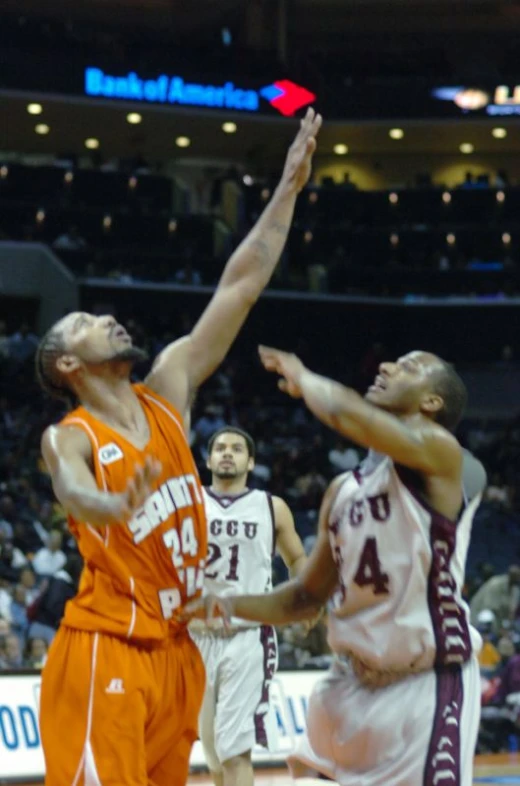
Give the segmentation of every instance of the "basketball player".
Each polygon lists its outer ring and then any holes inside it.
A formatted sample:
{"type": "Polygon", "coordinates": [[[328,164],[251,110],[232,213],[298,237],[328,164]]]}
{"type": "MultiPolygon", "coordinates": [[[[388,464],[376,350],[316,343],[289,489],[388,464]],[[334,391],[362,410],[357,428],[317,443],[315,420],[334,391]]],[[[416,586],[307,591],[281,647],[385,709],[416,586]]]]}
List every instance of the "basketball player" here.
{"type": "Polygon", "coordinates": [[[207,531],[201,485],[185,434],[189,405],[195,391],[222,361],[252,306],[271,277],[287,236],[297,195],[307,181],[321,120],[311,109],[306,116],[289,151],[281,180],[272,200],[254,228],[228,262],[216,292],[191,334],[167,347],[156,360],[144,384],[130,383],[131,366],[145,354],[134,346],[127,332],[111,317],[74,312],[58,322],[42,340],[37,355],[37,370],[43,388],[56,395],[74,395],[81,405],[43,435],[42,450],[57,497],[69,515],[69,524],[85,563],[77,597],[67,604],[63,622],[52,646],[43,675],[41,698],[41,731],[46,763],[46,783],[50,786],[123,786],[174,786],[186,783],[191,746],[197,735],[198,717],[204,689],[204,667],[185,625],[175,620],[175,612],[202,590],[207,549],[207,531]]]}
{"type": "Polygon", "coordinates": [[[188,606],[187,612],[208,616],[234,616],[276,625],[305,617],[333,597],[328,619],[330,645],[336,656],[333,668],[315,689],[310,700],[307,729],[313,757],[321,762],[320,770],[343,786],[448,786],[470,786],[480,709],[480,679],[476,654],[481,640],[469,624],[468,609],[460,597],[473,515],[481,495],[464,505],[462,484],[463,453],[453,434],[466,402],[466,389],[454,369],[432,353],[416,351],[380,366],[379,373],[364,399],[351,389],[308,371],[295,355],[261,347],[261,359],[267,370],[281,374],[280,388],[293,397],[302,397],[316,417],[372,452],[360,470],[340,476],[329,487],[322,505],[317,543],[300,576],[266,595],[229,598],[209,597],[188,606]]]}
{"type": "MultiPolygon", "coordinates": [[[[255,444],[250,435],[238,428],[226,426],[216,432],[209,440],[207,465],[212,474],[211,487],[203,489],[208,523],[209,550],[205,576],[205,590],[225,596],[239,592],[269,592],[272,587],[272,558],[277,547],[292,577],[298,575],[306,561],[304,549],[296,530],[290,509],[280,497],[272,497],[266,491],[247,489],[248,473],[254,468],[255,444]]],[[[216,786],[248,786],[254,782],[251,752],[255,742],[273,750],[276,742],[276,720],[269,706],[269,688],[277,666],[276,633],[272,627],[232,620],[228,628],[193,621],[192,634],[202,654],[206,670],[206,691],[200,716],[199,729],[207,763],[216,786]]]]}

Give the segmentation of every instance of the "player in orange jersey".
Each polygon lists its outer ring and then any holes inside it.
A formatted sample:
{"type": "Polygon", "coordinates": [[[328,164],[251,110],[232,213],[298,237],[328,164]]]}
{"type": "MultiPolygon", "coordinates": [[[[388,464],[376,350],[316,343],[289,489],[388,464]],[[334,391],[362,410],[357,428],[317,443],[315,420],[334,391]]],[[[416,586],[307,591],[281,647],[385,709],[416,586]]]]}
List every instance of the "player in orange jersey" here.
{"type": "Polygon", "coordinates": [[[204,671],[200,655],[177,616],[187,601],[200,595],[207,549],[207,533],[200,481],[185,434],[193,394],[222,361],[248,314],[273,273],[287,237],[297,196],[308,180],[322,117],[309,110],[289,151],[280,183],[259,221],[228,262],[212,300],[189,335],[168,346],[156,360],[144,384],[130,383],[132,365],[144,356],[113,317],[73,312],[56,324],[42,340],[37,355],[37,371],[42,386],[53,395],[72,395],[82,404],[42,436],[42,451],[58,498],[65,509],[85,564],[77,597],[70,602],[44,668],[41,695],[41,731],[49,786],[179,786],[187,781],[190,750],[197,733],[197,721],[204,688],[204,671]]]}

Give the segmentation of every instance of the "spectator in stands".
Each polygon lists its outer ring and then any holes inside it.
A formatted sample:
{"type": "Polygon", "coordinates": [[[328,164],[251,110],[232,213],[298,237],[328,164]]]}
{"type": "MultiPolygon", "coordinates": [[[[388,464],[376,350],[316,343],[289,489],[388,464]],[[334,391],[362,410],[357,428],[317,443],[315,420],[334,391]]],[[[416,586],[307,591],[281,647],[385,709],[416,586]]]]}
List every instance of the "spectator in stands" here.
{"type": "Polygon", "coordinates": [[[0,571],[0,620],[4,620],[10,623],[11,621],[11,609],[12,599],[10,591],[10,582],[7,578],[3,578],[0,571]]]}
{"type": "Polygon", "coordinates": [[[198,286],[202,284],[202,278],[200,272],[195,269],[191,257],[187,258],[183,267],[174,274],[173,281],[178,284],[185,285],[193,285],[198,286]]]}
{"type": "Polygon", "coordinates": [[[23,667],[23,653],[21,640],[15,633],[9,633],[5,638],[3,658],[4,662],[4,668],[11,669],[19,669],[23,667]]]}
{"type": "Polygon", "coordinates": [[[19,584],[14,587],[13,592],[10,610],[11,614],[11,626],[14,633],[23,641],[25,641],[29,625],[27,614],[26,599],[26,591],[23,585],[19,584]]]}
{"type": "Polygon", "coordinates": [[[7,334],[7,330],[5,321],[0,320],[0,362],[4,361],[8,359],[10,355],[10,342],[9,338],[7,334]]]}
{"type": "Polygon", "coordinates": [[[19,549],[15,549],[11,540],[4,540],[0,547],[0,578],[4,578],[13,583],[18,581],[21,568],[25,565],[27,560],[19,549]]]}
{"type": "Polygon", "coordinates": [[[39,591],[37,587],[37,581],[36,576],[33,570],[30,566],[25,566],[20,573],[20,584],[24,587],[25,593],[25,601],[27,607],[31,605],[39,594],[39,591]]]}
{"type": "Polygon", "coordinates": [[[479,614],[485,610],[491,610],[495,616],[495,631],[503,620],[515,620],[520,606],[520,565],[511,565],[507,574],[500,575],[492,577],[480,588],[471,601],[470,606],[472,624],[477,625],[479,614]]]}
{"type": "Polygon", "coordinates": [[[38,343],[38,339],[36,335],[31,332],[28,324],[25,322],[20,326],[19,330],[10,337],[10,357],[19,363],[23,363],[34,356],[38,343]]]}
{"type": "Polygon", "coordinates": [[[13,525],[16,511],[12,497],[8,495],[4,495],[0,500],[0,536],[8,540],[12,539],[14,534],[13,525]]]}
{"type": "Polygon", "coordinates": [[[52,530],[49,535],[48,545],[40,549],[35,555],[33,559],[33,567],[36,573],[40,576],[52,576],[65,566],[66,560],[66,556],[62,550],[63,535],[59,530],[52,530]]]}
{"type": "Polygon", "coordinates": [[[54,249],[66,251],[79,251],[87,249],[87,244],[84,238],[80,235],[77,227],[73,225],[65,232],[56,238],[52,245],[54,249]]]}
{"type": "Polygon", "coordinates": [[[509,695],[516,693],[520,693],[520,654],[514,654],[509,659],[503,671],[500,676],[500,683],[495,698],[495,702],[500,705],[504,705],[509,695]]]}
{"type": "Polygon", "coordinates": [[[76,595],[82,564],[80,556],[75,554],[68,558],[63,569],[58,570],[44,585],[41,594],[28,611],[28,615],[31,621],[28,634],[30,638],[43,638],[48,644],[52,642],[64,613],[66,602],[76,595]]]}
{"type": "Polygon", "coordinates": [[[43,638],[35,637],[28,640],[26,652],[26,664],[27,668],[40,669],[44,667],[47,658],[48,644],[43,638]]]}

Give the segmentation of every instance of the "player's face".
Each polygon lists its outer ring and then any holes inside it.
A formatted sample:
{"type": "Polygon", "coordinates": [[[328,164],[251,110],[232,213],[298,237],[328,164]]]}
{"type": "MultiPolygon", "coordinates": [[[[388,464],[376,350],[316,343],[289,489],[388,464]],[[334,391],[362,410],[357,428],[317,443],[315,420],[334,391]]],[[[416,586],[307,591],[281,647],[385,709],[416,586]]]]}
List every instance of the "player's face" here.
{"type": "Polygon", "coordinates": [[[211,453],[208,459],[208,467],[214,476],[220,479],[237,479],[242,478],[246,479],[248,472],[252,470],[254,466],[254,461],[249,455],[246,441],[241,435],[232,433],[222,433],[214,442],[211,453]]]}
{"type": "Polygon", "coordinates": [[[75,312],[64,318],[58,327],[62,330],[68,354],[84,364],[96,364],[119,360],[133,362],[142,358],[144,353],[133,346],[131,338],[123,326],[118,323],[113,316],[108,315],[98,316],[82,312],[75,312]]]}
{"type": "Polygon", "coordinates": [[[431,388],[431,376],[439,367],[439,361],[435,356],[425,352],[413,351],[393,362],[383,362],[379,367],[379,373],[365,395],[366,400],[382,409],[399,414],[413,414],[420,411],[423,398],[428,395],[431,388]]]}

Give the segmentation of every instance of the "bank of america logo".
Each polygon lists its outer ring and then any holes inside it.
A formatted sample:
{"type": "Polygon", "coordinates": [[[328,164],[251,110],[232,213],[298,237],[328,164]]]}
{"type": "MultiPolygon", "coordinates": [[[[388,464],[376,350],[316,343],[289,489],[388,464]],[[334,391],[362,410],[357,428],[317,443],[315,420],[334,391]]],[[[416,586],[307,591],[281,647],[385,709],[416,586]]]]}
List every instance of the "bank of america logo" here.
{"type": "Polygon", "coordinates": [[[300,109],[312,103],[316,100],[316,95],[304,88],[289,80],[280,80],[264,88],[259,91],[261,96],[265,99],[284,116],[292,116],[300,109]]]}

